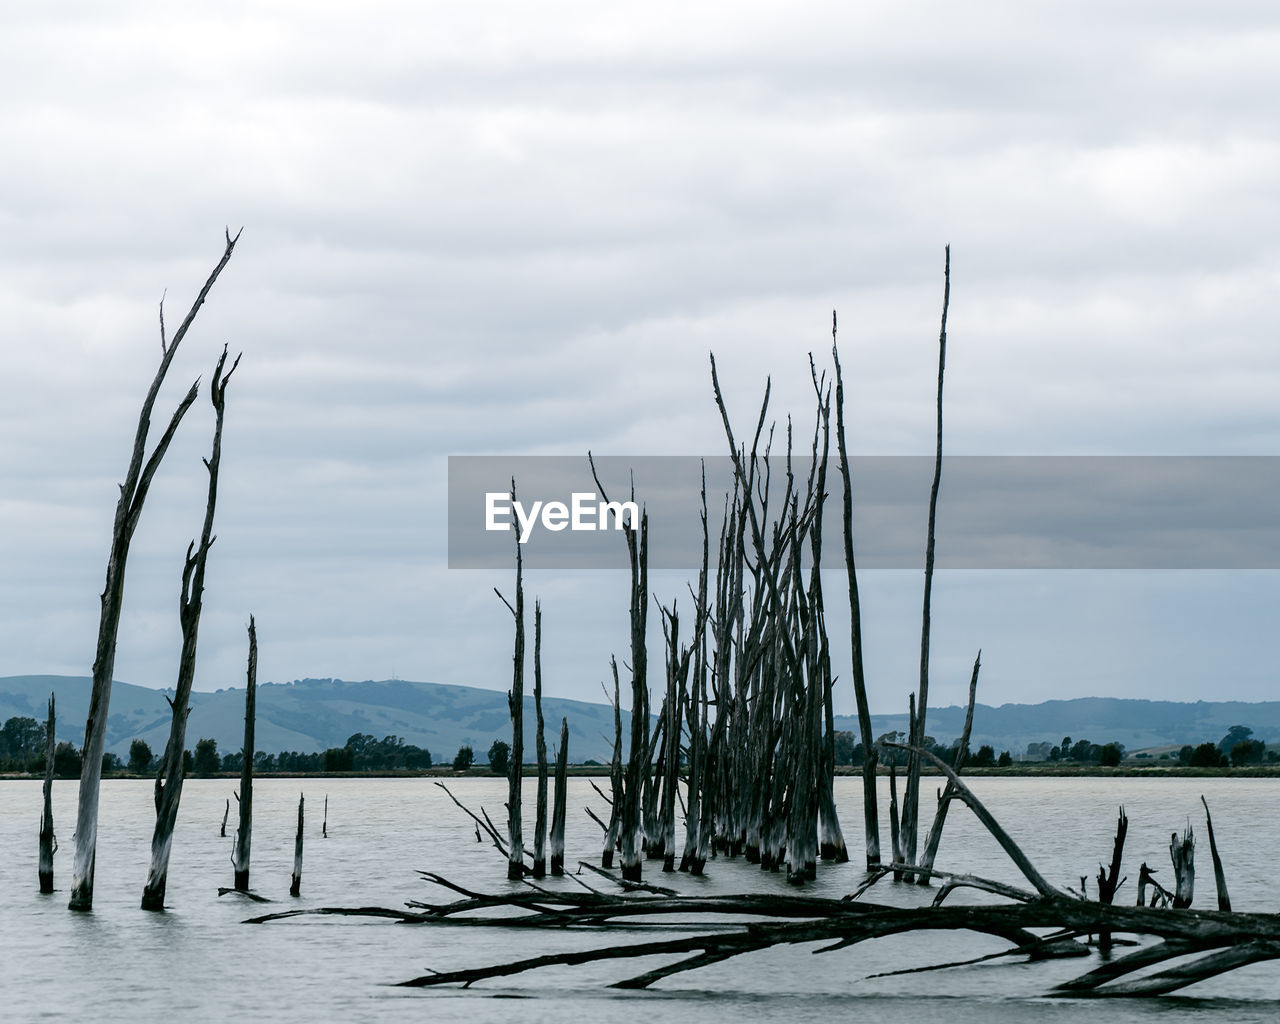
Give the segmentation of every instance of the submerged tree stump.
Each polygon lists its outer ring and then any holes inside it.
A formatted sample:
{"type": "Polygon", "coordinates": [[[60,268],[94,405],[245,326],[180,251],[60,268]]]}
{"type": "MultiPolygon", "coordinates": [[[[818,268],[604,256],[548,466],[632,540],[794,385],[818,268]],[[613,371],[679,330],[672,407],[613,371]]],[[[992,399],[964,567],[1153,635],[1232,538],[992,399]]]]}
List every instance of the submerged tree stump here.
{"type": "Polygon", "coordinates": [[[297,818],[297,828],[295,842],[294,865],[291,880],[290,895],[297,898],[300,894],[300,885],[302,872],[304,837],[304,795],[300,793],[297,818]]]}
{"type": "Polygon", "coordinates": [[[256,710],[256,690],[257,644],[255,619],[251,614],[248,628],[249,646],[247,677],[243,757],[241,777],[241,791],[237,794],[239,805],[239,827],[235,835],[233,852],[234,888],[239,891],[249,891],[252,821],[254,733],[256,710]]]}
{"type": "Polygon", "coordinates": [[[57,843],[54,829],[51,797],[55,756],[55,696],[51,693],[48,703],[48,715],[46,727],[45,775],[43,785],[43,805],[39,836],[38,876],[41,893],[48,894],[54,891],[53,883],[54,879],[53,858],[57,848],[57,843]]]}
{"type": "Polygon", "coordinates": [[[559,746],[556,755],[554,790],[554,799],[551,822],[550,843],[550,859],[551,875],[556,876],[564,875],[565,843],[564,835],[567,805],[567,761],[568,733],[567,718],[562,718],[559,746]]]}

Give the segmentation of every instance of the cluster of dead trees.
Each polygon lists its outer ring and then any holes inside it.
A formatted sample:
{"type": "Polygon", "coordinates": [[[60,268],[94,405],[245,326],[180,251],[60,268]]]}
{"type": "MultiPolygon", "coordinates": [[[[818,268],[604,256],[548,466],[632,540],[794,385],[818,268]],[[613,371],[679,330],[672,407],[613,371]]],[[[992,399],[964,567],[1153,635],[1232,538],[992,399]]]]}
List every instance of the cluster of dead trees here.
{"type": "MultiPolygon", "coordinates": [[[[864,667],[852,513],[853,485],[845,433],[844,384],[832,315],[832,376],[809,360],[816,415],[807,458],[797,455],[791,419],[775,453],[775,428],[769,425],[769,385],[748,443],[735,434],[712,356],[711,379],[734,471],[733,489],[725,495],[713,545],[704,476],[702,492],[702,559],[696,587],[690,586],[691,612],[682,616],[678,599],[659,607],[665,652],[653,689],[660,695],[654,714],[646,640],[651,597],[648,580],[648,517],[643,508],[624,532],[630,573],[630,736],[624,745],[619,708],[623,686],[616,658],[613,663],[615,735],[608,799],[601,864],[610,868],[616,851],[625,880],[639,881],[645,858],[700,875],[710,855],[742,856],[799,884],[815,876],[817,860],[849,860],[834,800],[833,674],[820,568],[829,492],[839,471],[841,526],[851,617],[851,673],[861,734],[865,854],[868,871],[881,866],[880,819],[875,782],[880,748],[873,738],[864,667]],[[678,835],[677,806],[683,805],[683,836],[678,835]]],[[[910,724],[902,801],[897,800],[896,773],[890,811],[893,864],[917,863],[920,771],[929,683],[930,608],[936,514],[942,462],[942,394],[950,281],[948,249],[939,344],[936,463],[929,505],[918,691],[909,695],[910,724]]],[[[518,689],[524,652],[519,590],[517,594],[516,687],[512,692],[513,764],[521,762],[518,689]]],[[[941,826],[941,811],[920,862],[925,882],[941,826]]],[[[508,839],[512,865],[519,863],[518,824],[513,818],[508,839]]],[[[518,801],[519,767],[513,767],[511,801],[518,801]]],[[[610,501],[592,460],[591,467],[602,500],[610,501]]]]}

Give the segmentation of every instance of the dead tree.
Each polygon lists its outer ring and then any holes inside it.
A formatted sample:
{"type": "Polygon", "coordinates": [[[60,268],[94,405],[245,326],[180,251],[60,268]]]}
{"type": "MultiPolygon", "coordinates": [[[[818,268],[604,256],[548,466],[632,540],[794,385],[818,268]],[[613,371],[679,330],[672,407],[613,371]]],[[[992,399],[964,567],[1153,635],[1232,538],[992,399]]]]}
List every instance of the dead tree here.
{"type": "Polygon", "coordinates": [[[249,889],[249,879],[252,827],[254,733],[256,711],[256,686],[257,650],[256,625],[252,614],[248,628],[249,646],[245,711],[244,740],[240,791],[237,795],[239,807],[239,826],[235,835],[232,860],[234,873],[234,889],[246,893],[249,889]]]}
{"type": "Polygon", "coordinates": [[[48,716],[46,726],[45,776],[43,784],[43,808],[40,822],[38,872],[41,893],[53,893],[53,858],[58,846],[54,829],[51,796],[55,762],[55,695],[51,693],[48,703],[48,716]]]}
{"type": "Polygon", "coordinates": [[[620,704],[620,684],[616,658],[611,658],[611,667],[615,686],[612,701],[615,730],[615,736],[610,768],[611,793],[609,822],[606,828],[601,860],[601,867],[612,868],[614,853],[620,839],[624,779],[622,765],[622,734],[620,704]]]}
{"type": "Polygon", "coordinates": [[[533,866],[532,875],[536,878],[545,877],[546,867],[547,808],[548,788],[548,766],[542,706],[542,686],[540,653],[541,641],[541,610],[540,601],[535,600],[534,689],[536,720],[537,787],[533,866]]]}
{"type": "Polygon", "coordinates": [[[226,387],[239,362],[239,355],[229,371],[223,374],[228,352],[225,346],[215,368],[210,389],[211,401],[215,411],[215,426],[210,459],[204,460],[208,475],[207,505],[198,547],[194,541],[188,547],[183,566],[179,613],[182,643],[174,697],[169,700],[172,712],[170,733],[161,766],[157,774],[154,794],[156,817],[151,845],[151,861],[141,900],[141,909],[163,910],[169,860],[185,775],[183,761],[187,718],[190,710],[188,703],[194,678],[207,557],[214,540],[213,529],[218,485],[226,387]]]}
{"type": "MultiPolygon", "coordinates": [[[[519,540],[517,536],[516,551],[516,575],[515,606],[508,602],[495,587],[495,592],[511,612],[515,620],[515,634],[513,660],[513,685],[508,694],[508,702],[513,731],[511,755],[508,771],[508,826],[509,844],[508,880],[519,880],[524,876],[521,797],[523,768],[523,700],[525,636],[524,631],[524,601],[522,571],[522,554],[519,540]]],[[[515,480],[511,480],[511,497],[513,504],[516,499],[515,480]]]]}
{"type": "Polygon", "coordinates": [[[198,382],[193,384],[177,407],[149,457],[146,453],[151,415],[161,386],[178,348],[222,270],[231,258],[239,233],[234,238],[227,232],[225,250],[171,341],[166,334],[162,301],[160,309],[160,327],[162,359],[142,404],[125,481],[120,485],[101,607],[79,789],[70,906],[72,910],[91,910],[93,899],[99,793],[119,624],[122,609],[128,553],[151,483],[181,421],[196,397],[198,382]]]}
{"type": "Polygon", "coordinates": [[[1214,868],[1218,909],[1227,912],[1231,911],[1231,904],[1222,863],[1216,842],[1212,821],[1207,802],[1202,794],[1201,800],[1205,809],[1207,829],[1210,845],[1211,856],[1214,868]]]}
{"type": "Polygon", "coordinates": [[[322,823],[322,838],[327,838],[327,811],[328,797],[326,793],[324,800],[322,823]]]}
{"type": "MultiPolygon", "coordinates": [[[[622,871],[625,880],[639,882],[643,871],[642,789],[649,778],[649,697],[647,679],[648,547],[647,511],[641,509],[638,523],[631,521],[623,524],[630,569],[630,603],[632,698],[630,748],[624,779],[619,821],[622,871]]],[[[598,491],[605,502],[609,500],[596,472],[592,455],[587,454],[598,491]]],[[[633,484],[630,496],[632,503],[635,499],[633,484]]]]}
{"type": "Polygon", "coordinates": [[[843,488],[842,512],[844,551],[849,594],[852,676],[863,755],[862,778],[866,867],[869,872],[880,868],[880,845],[877,788],[877,774],[878,748],[875,744],[866,687],[862,643],[859,589],[857,580],[852,512],[852,471],[847,447],[843,413],[844,407],[843,377],[836,343],[837,321],[833,310],[832,325],[833,346],[832,350],[836,379],[836,436],[843,488]]]}
{"type": "Polygon", "coordinates": [[[559,746],[556,754],[554,798],[550,834],[550,860],[551,874],[556,877],[564,874],[564,834],[567,806],[567,762],[568,732],[567,719],[562,717],[559,746]]]}
{"type": "Polygon", "coordinates": [[[293,871],[291,878],[290,895],[294,897],[300,896],[300,886],[302,871],[304,839],[304,795],[300,794],[298,809],[293,871]]]}
{"type": "MultiPolygon", "coordinates": [[[[916,697],[916,712],[912,725],[910,745],[917,750],[924,746],[928,696],[931,625],[931,598],[935,556],[936,515],[942,467],[943,413],[943,392],[946,346],[946,332],[950,284],[950,254],[948,245],[945,250],[944,293],[940,328],[936,404],[936,449],[934,474],[931,488],[927,528],[921,640],[919,688],[916,697]]],[[[920,756],[912,752],[908,758],[907,777],[903,798],[901,827],[902,861],[908,865],[914,864],[917,840],[920,777],[920,756]]]]}
{"type": "Polygon", "coordinates": [[[229,816],[230,802],[230,798],[227,798],[224,810],[224,816],[221,824],[220,835],[221,839],[226,837],[226,829],[229,816]]]}
{"type": "MultiPolygon", "coordinates": [[[[950,802],[955,796],[955,789],[949,782],[940,797],[931,828],[927,837],[924,851],[920,859],[920,866],[923,870],[916,876],[917,884],[928,885],[938,850],[950,802]]],[[[953,768],[959,775],[967,758],[976,698],[976,688],[980,669],[981,650],[979,650],[972,670],[965,722],[957,744],[953,768]]]]}

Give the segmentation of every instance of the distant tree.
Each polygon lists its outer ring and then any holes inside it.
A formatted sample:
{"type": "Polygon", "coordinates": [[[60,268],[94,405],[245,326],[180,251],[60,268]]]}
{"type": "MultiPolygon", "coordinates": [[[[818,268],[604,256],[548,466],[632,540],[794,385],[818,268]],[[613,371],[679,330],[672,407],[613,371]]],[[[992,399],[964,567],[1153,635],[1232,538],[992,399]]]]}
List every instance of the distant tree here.
{"type": "Polygon", "coordinates": [[[1049,759],[1050,753],[1053,748],[1049,742],[1034,742],[1027,745],[1026,757],[1031,760],[1040,761],[1049,759]]]}
{"type": "Polygon", "coordinates": [[[404,766],[409,769],[422,770],[432,768],[432,758],[429,750],[415,745],[406,745],[404,755],[404,766]]]}
{"type": "Polygon", "coordinates": [[[505,776],[509,769],[510,753],[509,744],[501,740],[495,740],[488,751],[488,760],[492,773],[505,776]]]}
{"type": "Polygon", "coordinates": [[[43,751],[45,744],[45,725],[23,715],[9,718],[0,729],[0,760],[6,759],[24,767],[43,751]]]}
{"type": "Polygon", "coordinates": [[[196,775],[203,776],[209,776],[219,771],[220,765],[220,759],[217,749],[216,740],[211,738],[202,738],[197,741],[193,762],[193,770],[196,775]]]}
{"type": "Polygon", "coordinates": [[[1257,740],[1246,739],[1237,743],[1230,749],[1229,756],[1231,765],[1238,767],[1262,763],[1265,755],[1265,742],[1257,740]]]}
{"type": "Polygon", "coordinates": [[[1179,749],[1177,757],[1180,765],[1185,766],[1190,766],[1195,752],[1195,748],[1189,744],[1183,746],[1179,749]]]}
{"type": "Polygon", "coordinates": [[[221,757],[220,767],[222,772],[227,773],[239,774],[242,770],[243,766],[243,751],[236,751],[227,753],[221,757]]]}
{"type": "Polygon", "coordinates": [[[73,744],[67,741],[62,741],[56,746],[54,757],[55,774],[62,778],[79,777],[82,767],[82,760],[80,750],[73,744]]]}
{"type": "Polygon", "coordinates": [[[468,745],[463,745],[459,749],[453,760],[453,769],[456,771],[464,771],[470,768],[474,761],[474,753],[472,748],[468,745]]]}
{"type": "Polygon", "coordinates": [[[1227,760],[1214,743],[1206,742],[1196,747],[1190,759],[1190,767],[1218,767],[1226,764],[1227,760]]]}
{"type": "Polygon", "coordinates": [[[1013,759],[1010,751],[1006,750],[1001,753],[997,762],[997,767],[1004,768],[1012,767],[1013,763],[1013,759]]]}
{"type": "Polygon", "coordinates": [[[352,771],[354,765],[354,753],[350,747],[345,746],[338,748],[330,748],[325,751],[323,757],[323,771],[330,772],[352,771]]]}
{"type": "Polygon", "coordinates": [[[150,770],[153,754],[149,745],[143,739],[134,739],[130,745],[128,762],[129,770],[136,774],[145,774],[150,770]]]}
{"type": "Polygon", "coordinates": [[[183,755],[183,771],[185,776],[189,776],[193,773],[194,759],[191,750],[184,750],[183,755]]]}
{"type": "Polygon", "coordinates": [[[113,774],[118,773],[123,769],[123,764],[119,756],[112,752],[108,751],[103,753],[102,770],[102,774],[113,774]]]}
{"type": "Polygon", "coordinates": [[[1250,739],[1254,733],[1251,728],[1241,725],[1232,725],[1217,745],[1220,752],[1229,755],[1234,746],[1239,743],[1250,739]]]}
{"type": "Polygon", "coordinates": [[[1053,746],[1049,751],[1047,756],[1050,762],[1056,762],[1060,760],[1062,755],[1061,748],[1058,746],[1053,746]]]}
{"type": "Polygon", "coordinates": [[[1070,759],[1080,763],[1093,763],[1097,761],[1099,757],[1094,753],[1098,746],[1085,739],[1081,739],[1071,746],[1070,751],[1070,759]]]}
{"type": "Polygon", "coordinates": [[[835,763],[839,765],[849,765],[854,764],[854,734],[850,731],[836,731],[833,736],[835,752],[835,763]]]}
{"type": "Polygon", "coordinates": [[[1112,767],[1118,766],[1123,758],[1124,754],[1123,744],[1109,743],[1101,747],[1099,761],[1102,766],[1112,767]]]}
{"type": "Polygon", "coordinates": [[[991,745],[982,745],[972,759],[970,763],[972,767],[978,768],[991,767],[995,765],[996,758],[994,750],[991,745]]]}

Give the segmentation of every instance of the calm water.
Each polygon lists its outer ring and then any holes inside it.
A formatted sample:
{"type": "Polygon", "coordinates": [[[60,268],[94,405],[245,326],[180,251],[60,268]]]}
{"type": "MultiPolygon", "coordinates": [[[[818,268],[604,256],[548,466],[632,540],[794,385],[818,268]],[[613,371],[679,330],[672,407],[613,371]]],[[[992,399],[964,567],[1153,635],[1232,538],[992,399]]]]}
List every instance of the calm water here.
{"type": "MultiPolygon", "coordinates": [[[[218,834],[230,780],[192,780],[186,785],[170,871],[167,913],[139,911],[153,817],[150,782],[112,780],[103,784],[95,905],[91,915],[67,912],[76,783],[55,783],[55,818],[63,845],[55,860],[56,895],[38,895],[36,873],[40,783],[0,781],[0,1018],[9,1022],[76,1017],[96,1021],[444,1021],[491,1022],[633,1022],[640,1013],[675,1021],[829,1021],[854,1014],[884,1024],[946,1017],[950,1022],[1078,1021],[1103,1016],[1114,1022],[1206,1020],[1274,1021],[1280,1013],[1280,963],[1255,965],[1166,999],[1101,1003],[1043,998],[1054,982],[1086,969],[1086,960],[1030,965],[1004,963],[897,978],[867,980],[879,970],[971,957],[1000,945],[982,936],[931,934],[890,938],[815,957],[809,945],[758,953],[664,981],[651,993],[617,993],[603,986],[653,965],[647,960],[540,971],[466,990],[404,990],[390,984],[433,970],[467,967],[600,941],[596,936],[494,929],[432,928],[347,918],[309,918],[257,927],[240,923],[253,914],[302,906],[400,906],[406,899],[447,899],[414,875],[422,867],[478,889],[507,888],[504,862],[430,780],[264,780],[256,784],[252,888],[278,902],[273,908],[217,897],[217,887],[231,884],[230,840],[218,834]],[[298,792],[307,793],[307,838],[301,899],[288,898],[298,792]],[[324,795],[329,796],[329,838],[319,836],[324,795]]],[[[1121,900],[1131,901],[1139,862],[1145,858],[1167,882],[1169,834],[1191,820],[1199,840],[1197,906],[1215,906],[1199,794],[1209,798],[1235,908],[1273,911],[1269,887],[1280,838],[1280,780],[981,779],[972,785],[1052,882],[1075,886],[1109,856],[1118,803],[1131,817],[1121,900]]],[[[938,865],[1018,882],[1002,853],[959,806],[950,815],[938,865]]],[[[689,892],[788,891],[784,881],[741,862],[717,860],[703,880],[649,871],[645,877],[689,892]]],[[[571,780],[567,859],[598,858],[601,831],[580,809],[603,804],[584,779],[571,780]]],[[[503,819],[504,779],[464,779],[450,784],[461,800],[503,819]]],[[[851,849],[860,844],[859,786],[855,779],[839,779],[837,795],[851,849]]],[[[840,896],[857,885],[862,873],[846,865],[821,869],[813,892],[840,896]]],[[[866,898],[905,904],[921,900],[921,890],[881,883],[866,898]]]]}

